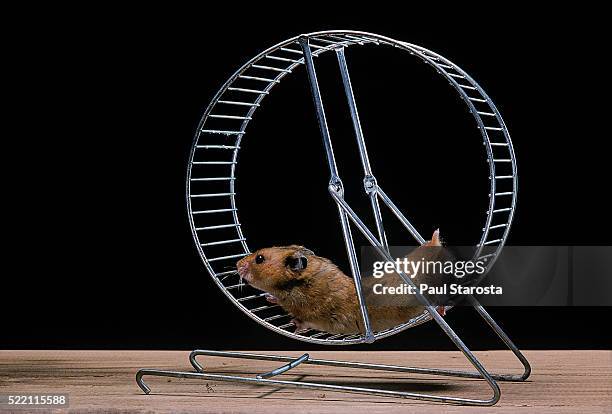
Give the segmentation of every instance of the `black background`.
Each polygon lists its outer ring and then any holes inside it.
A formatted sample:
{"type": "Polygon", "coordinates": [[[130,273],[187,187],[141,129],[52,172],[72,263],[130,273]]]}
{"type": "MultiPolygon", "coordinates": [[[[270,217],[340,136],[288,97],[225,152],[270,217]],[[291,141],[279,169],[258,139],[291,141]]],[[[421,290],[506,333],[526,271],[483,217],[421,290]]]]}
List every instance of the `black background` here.
{"type": "MultiPolygon", "coordinates": [[[[310,349],[310,345],[279,336],[248,319],[218,291],[199,260],[189,228],[184,200],[186,167],[193,135],[208,101],[232,72],[261,50],[298,33],[337,28],[369,31],[431,48],[466,69],[496,101],[514,139],[520,174],[519,206],[508,243],[516,245],[609,245],[609,204],[602,196],[609,184],[605,103],[603,56],[597,41],[604,33],[596,11],[556,10],[490,11],[464,9],[446,13],[402,11],[387,8],[318,12],[314,5],[302,14],[297,8],[281,8],[274,16],[245,9],[196,11],[140,10],[54,10],[59,18],[48,19],[40,9],[11,32],[10,108],[5,114],[8,205],[0,310],[4,318],[0,348],[129,348],[310,349]]],[[[477,136],[460,141],[448,137],[474,134],[469,116],[446,85],[424,68],[355,55],[348,56],[370,153],[385,153],[372,162],[380,181],[398,203],[415,209],[428,232],[440,226],[449,243],[466,243],[482,214],[477,136]],[[443,139],[444,145],[432,144],[432,137],[443,139]]],[[[251,248],[293,242],[305,244],[347,270],[332,202],[325,194],[327,173],[310,97],[302,72],[282,86],[252,124],[253,141],[247,139],[238,173],[239,204],[251,248]]],[[[609,308],[492,308],[491,313],[522,348],[610,348],[609,308]]],[[[321,79],[333,133],[342,165],[348,198],[359,199],[361,175],[336,73],[322,70],[321,79]]],[[[435,325],[425,325],[360,349],[451,349],[451,345],[435,325]]],[[[456,309],[446,317],[473,349],[501,347],[469,309],[456,309]]]]}

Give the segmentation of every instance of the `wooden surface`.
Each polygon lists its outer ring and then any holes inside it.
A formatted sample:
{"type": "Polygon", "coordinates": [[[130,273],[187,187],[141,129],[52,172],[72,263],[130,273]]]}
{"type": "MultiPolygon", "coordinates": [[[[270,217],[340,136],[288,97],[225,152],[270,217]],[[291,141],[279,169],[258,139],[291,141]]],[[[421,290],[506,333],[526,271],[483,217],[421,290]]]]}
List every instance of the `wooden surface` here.
{"type": "MultiPolygon", "coordinates": [[[[439,412],[570,413],[612,412],[612,351],[525,351],[533,367],[533,374],[526,383],[500,383],[502,394],[501,401],[494,407],[465,407],[422,402],[412,400],[289,388],[281,388],[187,379],[145,378],[152,389],[152,395],[144,395],[134,381],[136,371],[142,367],[192,371],[187,359],[189,352],[162,351],[0,351],[0,394],[25,393],[69,393],[71,412],[176,412],[321,413],[417,413],[439,412]]],[[[491,392],[483,381],[467,379],[413,375],[303,365],[278,378],[361,386],[487,399],[491,392]]],[[[352,360],[423,367],[468,368],[467,362],[459,352],[377,352],[328,351],[311,353],[312,358],[352,360]]],[[[201,361],[210,372],[253,375],[275,368],[279,363],[202,357],[201,361]]],[[[519,365],[508,351],[477,352],[489,371],[505,372],[520,371],[519,365]]],[[[281,355],[299,355],[299,353],[269,352],[281,355]]]]}

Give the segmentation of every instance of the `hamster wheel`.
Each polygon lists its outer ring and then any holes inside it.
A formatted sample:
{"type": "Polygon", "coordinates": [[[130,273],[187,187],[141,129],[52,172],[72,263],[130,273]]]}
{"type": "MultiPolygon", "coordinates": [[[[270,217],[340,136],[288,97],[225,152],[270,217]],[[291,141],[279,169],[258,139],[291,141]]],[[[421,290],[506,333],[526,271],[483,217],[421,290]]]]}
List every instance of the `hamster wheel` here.
{"type": "Polygon", "coordinates": [[[228,270],[237,260],[250,252],[240,221],[236,197],[236,169],[241,142],[246,135],[248,125],[268,96],[281,81],[305,64],[307,70],[331,170],[330,192],[338,206],[347,249],[354,278],[359,271],[349,226],[350,219],[373,245],[384,250],[388,249],[380,211],[380,201],[386,205],[420,244],[424,239],[377,183],[371,169],[350,82],[344,49],[364,45],[397,48],[428,64],[440,76],[447,81],[466,104],[480,133],[488,162],[489,176],[489,203],[480,239],[474,243],[477,247],[475,258],[487,261],[490,268],[507,238],[514,213],[517,193],[517,172],[514,152],[508,131],[500,114],[493,102],[476,81],[455,64],[438,54],[421,47],[374,34],[354,31],[325,31],[291,38],[260,53],[245,64],[230,77],[216,94],[204,113],[195,137],[189,162],[187,180],[187,200],[189,219],[196,244],[203,263],[216,283],[235,305],[257,322],[278,333],[308,342],[339,345],[360,343],[388,336],[431,319],[429,311],[392,329],[365,335],[341,335],[311,330],[296,334],[290,317],[280,306],[267,303],[263,293],[246,292],[234,270],[228,270]],[[377,236],[371,233],[343,199],[341,182],[336,167],[312,59],[334,50],[337,55],[365,174],[364,181],[365,193],[370,197],[377,228],[377,236]]]}
{"type": "MultiPolygon", "coordinates": [[[[473,366],[475,371],[426,368],[333,360],[315,359],[306,354],[298,357],[211,350],[193,350],[189,359],[195,372],[140,369],[136,375],[137,384],[147,395],[151,390],[142,377],[153,376],[303,388],[469,405],[493,405],[500,399],[501,391],[496,381],[523,381],[529,377],[531,369],[527,359],[477,300],[468,295],[471,305],[523,365],[522,374],[490,374],[425,297],[416,292],[416,296],[425,306],[426,311],[410,321],[382,332],[372,332],[364,302],[359,269],[351,232],[351,223],[360,230],[383,258],[391,261],[380,209],[384,203],[419,243],[425,243],[424,239],[378,184],[371,169],[352,90],[344,49],[366,45],[397,48],[410,54],[429,65],[452,86],[468,107],[482,138],[488,162],[490,184],[489,203],[480,238],[476,243],[475,259],[486,260],[489,267],[493,264],[506,240],[515,209],[517,186],[516,163],[510,137],[499,112],[489,97],[475,81],[455,64],[435,53],[418,46],[374,34],[352,31],[325,31],[298,36],[277,44],[256,56],[234,73],[217,93],[206,110],[197,131],[191,153],[187,181],[187,202],[190,223],[200,256],[215,282],[236,306],[257,322],[281,334],[301,340],[321,344],[353,344],[373,341],[433,319],[473,366]],[[344,238],[366,332],[359,335],[342,335],[313,331],[295,333],[289,316],[277,305],[267,303],[262,292],[248,293],[232,268],[238,259],[250,253],[238,216],[236,197],[236,169],[241,142],[254,115],[275,86],[301,66],[305,65],[330,172],[329,191],[338,208],[344,238]],[[336,53],[364,172],[364,189],[373,210],[377,235],[373,234],[344,199],[342,182],[338,174],[314,65],[314,58],[331,51],[336,53]],[[400,373],[435,375],[484,380],[493,392],[491,398],[479,399],[336,384],[274,379],[301,364],[400,373]],[[208,372],[197,360],[198,356],[219,357],[282,362],[282,366],[254,377],[222,374],[208,372]]],[[[398,272],[405,282],[414,285],[408,275],[398,272]]]]}

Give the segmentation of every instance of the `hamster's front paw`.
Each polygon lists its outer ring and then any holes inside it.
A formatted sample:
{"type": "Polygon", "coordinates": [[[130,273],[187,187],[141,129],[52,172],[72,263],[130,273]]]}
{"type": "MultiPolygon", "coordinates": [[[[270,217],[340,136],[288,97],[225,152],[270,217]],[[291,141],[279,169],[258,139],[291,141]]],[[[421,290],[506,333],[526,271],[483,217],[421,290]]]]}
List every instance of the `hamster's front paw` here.
{"type": "Polygon", "coordinates": [[[278,299],[274,296],[270,294],[266,294],[265,296],[266,300],[270,303],[276,304],[278,303],[278,299]]]}

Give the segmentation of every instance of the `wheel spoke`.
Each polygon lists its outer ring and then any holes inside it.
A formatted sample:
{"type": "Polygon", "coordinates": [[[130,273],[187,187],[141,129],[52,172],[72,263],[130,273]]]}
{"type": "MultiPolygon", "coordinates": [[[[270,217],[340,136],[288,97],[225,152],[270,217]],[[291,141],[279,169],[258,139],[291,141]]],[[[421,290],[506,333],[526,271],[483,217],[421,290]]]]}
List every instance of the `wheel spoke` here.
{"type": "Polygon", "coordinates": [[[355,135],[364,172],[364,189],[370,198],[379,239],[385,250],[389,250],[378,199],[375,194],[376,180],[372,172],[368,154],[366,147],[359,116],[355,100],[349,73],[344,51],[344,47],[336,49],[336,53],[340,71],[354,129],[355,135]]]}
{"type": "MultiPolygon", "coordinates": [[[[322,101],[311,51],[308,38],[302,36],[299,40],[303,53],[309,81],[321,134],[323,139],[330,171],[330,177],[329,190],[341,198],[343,197],[343,189],[342,182],[339,176],[336,164],[331,140],[326,120],[325,112],[322,101]]],[[[338,209],[346,248],[349,259],[351,270],[354,280],[365,331],[364,340],[372,343],[375,339],[371,328],[361,281],[361,275],[357,257],[348,219],[346,214],[339,206],[338,209]]]]}

